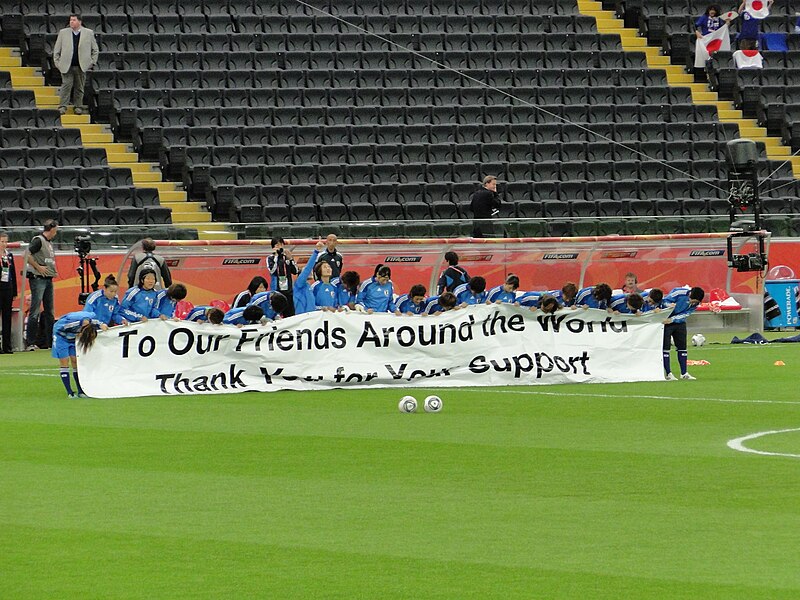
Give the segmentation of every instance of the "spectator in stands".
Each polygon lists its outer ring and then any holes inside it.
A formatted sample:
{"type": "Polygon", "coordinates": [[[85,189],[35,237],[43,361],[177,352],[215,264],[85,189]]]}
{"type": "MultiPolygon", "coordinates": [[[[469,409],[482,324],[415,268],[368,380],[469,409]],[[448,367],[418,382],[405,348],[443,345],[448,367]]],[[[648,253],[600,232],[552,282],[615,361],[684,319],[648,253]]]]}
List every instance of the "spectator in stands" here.
{"type": "Polygon", "coordinates": [[[458,267],[459,257],[455,251],[449,251],[444,254],[444,259],[448,262],[449,266],[442,274],[439,279],[437,285],[437,293],[441,295],[444,291],[453,292],[456,287],[469,281],[470,277],[466,270],[462,267],[458,267]]]}
{"type": "Polygon", "coordinates": [[[628,272],[625,276],[625,281],[621,288],[625,294],[640,293],[643,291],[638,286],[638,278],[634,272],[628,272]]]}
{"type": "Polygon", "coordinates": [[[794,13],[797,17],[794,28],[794,31],[796,34],[800,34],[800,12],[794,13]]]}
{"type": "Polygon", "coordinates": [[[470,204],[474,219],[472,236],[476,238],[482,238],[486,236],[494,237],[494,227],[490,219],[496,216],[499,212],[501,201],[497,191],[497,177],[489,175],[484,177],[481,188],[475,191],[471,197],[470,204]]]}
{"type": "Polygon", "coordinates": [[[271,277],[270,286],[271,290],[280,292],[287,298],[287,304],[283,314],[284,318],[295,314],[293,299],[293,292],[294,278],[298,275],[299,270],[293,258],[291,251],[285,247],[285,241],[282,237],[276,236],[271,239],[271,246],[274,252],[267,259],[267,267],[271,277]]]}
{"type": "Polygon", "coordinates": [[[708,34],[719,29],[725,24],[729,23],[729,19],[724,21],[720,16],[721,12],[720,6],[716,4],[712,4],[707,7],[705,13],[698,18],[695,22],[695,33],[697,38],[699,39],[708,34]]]}
{"type": "Polygon", "coordinates": [[[0,353],[7,354],[13,354],[11,339],[11,321],[13,300],[17,295],[17,275],[13,255],[7,250],[8,236],[4,231],[0,230],[0,326],[2,330],[2,343],[0,347],[0,353]]]}
{"type": "Polygon", "coordinates": [[[155,290],[171,286],[172,282],[171,273],[166,261],[162,256],[155,254],[156,244],[151,238],[146,238],[141,241],[142,248],[142,252],[135,254],[132,260],[128,273],[128,287],[131,288],[140,280],[142,271],[146,270],[152,270],[156,276],[155,290]]]}
{"type": "Polygon", "coordinates": [[[337,251],[338,237],[334,234],[329,234],[326,239],[325,244],[325,250],[318,255],[317,262],[327,262],[331,267],[332,271],[331,278],[338,278],[342,272],[343,262],[343,255],[337,251]]]}
{"type": "Polygon", "coordinates": [[[98,63],[99,50],[93,30],[82,27],[82,20],[80,14],[71,14],[69,18],[69,26],[59,31],[54,47],[53,56],[55,65],[61,73],[62,83],[59,93],[59,113],[65,114],[71,97],[75,113],[82,114],[86,73],[98,63]]]}
{"type": "Polygon", "coordinates": [[[265,278],[261,276],[256,276],[252,278],[247,289],[241,292],[235,297],[231,306],[233,308],[247,306],[254,295],[262,292],[267,291],[269,284],[265,278]]]}
{"type": "Polygon", "coordinates": [[[686,319],[692,314],[703,299],[705,294],[703,289],[699,287],[690,288],[675,288],[664,298],[664,302],[673,306],[673,311],[670,317],[664,321],[663,354],[663,360],[666,380],[673,381],[677,379],[671,371],[670,358],[671,341],[674,341],[678,357],[678,361],[681,373],[681,379],[692,380],[697,379],[689,374],[687,368],[687,332],[686,319]]]}
{"type": "Polygon", "coordinates": [[[763,59],[756,47],[756,41],[749,39],[743,39],[739,45],[739,49],[733,53],[733,59],[737,69],[754,68],[763,68],[763,59]]]}
{"type": "MultiPolygon", "coordinates": [[[[741,50],[742,44],[746,40],[754,42],[757,45],[760,35],[760,24],[763,19],[757,18],[745,10],[747,3],[743,1],[739,7],[740,30],[736,38],[741,50]]],[[[772,6],[774,0],[767,0],[767,8],[772,6]]]]}
{"type": "Polygon", "coordinates": [[[47,348],[51,335],[49,330],[52,326],[54,321],[54,295],[53,280],[57,275],[55,253],[52,243],[58,232],[58,222],[49,218],[44,224],[42,232],[33,238],[29,246],[26,269],[26,274],[31,292],[31,301],[26,330],[26,350],[37,350],[40,344],[47,348]],[[40,331],[40,314],[44,315],[43,320],[44,331],[40,331]]]}

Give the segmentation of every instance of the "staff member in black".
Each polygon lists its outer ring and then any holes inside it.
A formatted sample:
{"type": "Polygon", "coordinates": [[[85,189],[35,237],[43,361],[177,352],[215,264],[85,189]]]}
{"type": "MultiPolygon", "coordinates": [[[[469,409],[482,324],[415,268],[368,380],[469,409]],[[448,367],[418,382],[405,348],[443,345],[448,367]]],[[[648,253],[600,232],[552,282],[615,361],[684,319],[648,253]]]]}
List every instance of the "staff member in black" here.
{"type": "Polygon", "coordinates": [[[13,354],[11,340],[11,321],[13,300],[17,295],[17,277],[13,255],[7,249],[8,235],[0,229],[0,324],[2,328],[2,344],[0,348],[0,353],[7,354],[13,354]]]}
{"type": "Polygon", "coordinates": [[[490,237],[494,237],[494,227],[492,222],[487,220],[497,215],[502,201],[497,193],[497,176],[485,176],[482,183],[482,187],[474,192],[471,198],[470,205],[474,219],[472,236],[476,238],[481,238],[486,236],[490,237]]]}
{"type": "Polygon", "coordinates": [[[271,245],[273,249],[273,254],[267,257],[267,265],[271,278],[270,290],[278,291],[286,297],[288,301],[287,307],[282,313],[285,318],[294,315],[293,291],[293,277],[299,273],[299,270],[290,251],[284,247],[286,241],[281,237],[274,237],[271,241],[271,245]]]}
{"type": "Polygon", "coordinates": [[[50,324],[54,323],[54,293],[53,280],[57,275],[55,256],[52,240],[56,237],[58,229],[58,222],[49,218],[44,224],[42,233],[34,237],[29,245],[26,272],[31,292],[31,301],[26,332],[26,350],[37,350],[40,344],[44,347],[49,347],[51,332],[47,331],[39,332],[39,318],[43,308],[46,319],[50,324]]]}
{"type": "Polygon", "coordinates": [[[335,234],[330,234],[326,237],[325,244],[325,250],[319,253],[316,263],[324,262],[330,265],[332,272],[331,277],[332,279],[340,277],[343,266],[343,255],[337,250],[338,238],[335,234]]]}

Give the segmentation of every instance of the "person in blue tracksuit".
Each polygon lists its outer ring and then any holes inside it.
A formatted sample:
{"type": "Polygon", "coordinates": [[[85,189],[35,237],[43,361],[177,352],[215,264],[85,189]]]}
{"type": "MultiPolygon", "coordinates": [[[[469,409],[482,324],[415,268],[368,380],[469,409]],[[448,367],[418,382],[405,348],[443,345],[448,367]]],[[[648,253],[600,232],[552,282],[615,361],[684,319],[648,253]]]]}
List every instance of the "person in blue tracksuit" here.
{"type": "Polygon", "coordinates": [[[357,302],[357,296],[361,281],[359,273],[355,271],[346,271],[338,278],[334,278],[330,281],[337,286],[337,307],[340,309],[354,309],[357,302]]]}
{"type": "Polygon", "coordinates": [[[263,310],[260,306],[248,305],[250,306],[234,308],[225,313],[222,322],[223,324],[241,326],[262,324],[263,310]]]}
{"type": "Polygon", "coordinates": [[[666,380],[671,381],[678,379],[671,373],[670,356],[671,341],[675,343],[681,375],[680,379],[691,380],[697,379],[688,373],[687,364],[687,331],[686,320],[697,308],[705,296],[705,291],[701,287],[683,288],[673,288],[664,299],[665,304],[672,306],[673,311],[670,317],[664,321],[663,357],[666,380]]]}
{"type": "Polygon", "coordinates": [[[451,310],[455,309],[458,303],[455,295],[451,292],[445,292],[437,296],[429,297],[425,304],[425,307],[422,314],[427,315],[434,315],[451,310]]]}
{"type": "Polygon", "coordinates": [[[287,297],[280,292],[273,290],[256,294],[251,300],[248,306],[259,306],[262,310],[265,317],[270,320],[276,320],[284,311],[288,304],[287,297]]]}
{"type": "Polygon", "coordinates": [[[214,324],[222,324],[225,314],[221,309],[211,306],[206,305],[194,307],[184,318],[184,320],[189,321],[202,323],[207,322],[214,324]]]}
{"type": "Polygon", "coordinates": [[[314,266],[313,270],[314,278],[314,282],[309,285],[313,296],[316,309],[329,310],[335,310],[338,304],[338,287],[332,280],[332,267],[326,261],[318,261],[314,266]]]}
{"type": "Polygon", "coordinates": [[[55,324],[53,330],[52,356],[59,360],[60,370],[60,377],[69,398],[86,397],[80,383],[77,368],[76,343],[83,352],[91,348],[96,338],[98,329],[108,330],[108,325],[97,318],[95,313],[88,311],[77,311],[62,316],[55,324]],[[72,374],[78,392],[73,391],[70,380],[70,363],[72,368],[72,374]]]}
{"type": "Polygon", "coordinates": [[[380,264],[376,267],[375,274],[372,278],[362,283],[357,298],[357,306],[369,313],[382,312],[394,312],[393,291],[393,285],[391,281],[391,270],[388,266],[380,264]]]}
{"type": "Polygon", "coordinates": [[[175,317],[175,309],[178,302],[186,298],[187,290],[183,284],[178,283],[174,283],[166,289],[159,291],[154,304],[158,316],[167,319],[175,317]]]}
{"type": "Polygon", "coordinates": [[[644,300],[644,304],[641,310],[644,312],[658,311],[667,308],[666,304],[664,302],[664,292],[659,288],[652,288],[641,293],[644,300]]]}
{"type": "Polygon", "coordinates": [[[484,278],[480,276],[473,276],[468,283],[459,285],[453,292],[456,297],[459,304],[464,306],[469,305],[482,304],[487,300],[486,283],[484,278]]]}
{"type": "Polygon", "coordinates": [[[487,297],[487,303],[515,303],[516,299],[516,293],[519,287],[519,277],[513,274],[509,274],[504,284],[495,287],[489,290],[487,297]]]}
{"type": "Polygon", "coordinates": [[[112,275],[108,275],[104,281],[104,287],[93,292],[87,297],[85,305],[85,311],[94,313],[99,321],[108,325],[116,323],[116,317],[118,313],[120,305],[117,295],[119,287],[116,278],[112,275]]]}
{"type": "Polygon", "coordinates": [[[641,314],[643,308],[644,300],[640,293],[632,293],[628,294],[622,293],[618,294],[612,295],[608,308],[615,313],[624,314],[641,314]]]}
{"type": "Polygon", "coordinates": [[[157,318],[159,314],[156,309],[155,303],[158,292],[155,288],[157,279],[155,271],[151,269],[146,269],[140,272],[138,286],[128,289],[123,299],[115,319],[117,325],[124,322],[133,323],[146,321],[151,318],[157,318]]]}
{"type": "Polygon", "coordinates": [[[252,279],[247,289],[239,293],[233,300],[230,308],[235,308],[247,306],[255,294],[267,291],[269,284],[267,280],[262,276],[255,276],[252,279]]]}
{"type": "Polygon", "coordinates": [[[398,297],[395,303],[395,313],[399,315],[404,314],[415,315],[422,314],[426,306],[425,297],[427,289],[422,284],[417,284],[412,286],[409,292],[398,297]]]}
{"type": "Polygon", "coordinates": [[[294,313],[297,315],[315,311],[317,307],[309,280],[316,265],[318,256],[325,245],[319,240],[309,259],[296,279],[293,285],[293,293],[294,313]]]}
{"type": "Polygon", "coordinates": [[[612,295],[612,289],[607,283],[600,283],[593,286],[584,288],[578,291],[575,301],[575,306],[580,307],[602,309],[607,309],[612,295]]]}

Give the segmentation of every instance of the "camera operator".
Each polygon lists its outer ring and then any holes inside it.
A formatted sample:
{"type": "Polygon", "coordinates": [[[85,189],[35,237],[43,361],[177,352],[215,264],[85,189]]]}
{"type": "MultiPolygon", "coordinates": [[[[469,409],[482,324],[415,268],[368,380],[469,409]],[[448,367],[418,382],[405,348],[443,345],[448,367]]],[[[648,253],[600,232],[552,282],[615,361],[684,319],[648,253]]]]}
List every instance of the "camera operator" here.
{"type": "Polygon", "coordinates": [[[155,289],[169,288],[172,284],[171,272],[163,257],[155,253],[156,245],[154,241],[150,238],[146,238],[141,241],[142,247],[142,252],[134,255],[128,273],[128,285],[130,289],[135,286],[139,280],[141,272],[147,269],[155,271],[156,275],[156,284],[155,289]]]}
{"type": "Polygon", "coordinates": [[[271,278],[270,289],[274,291],[279,291],[287,298],[288,302],[287,307],[282,314],[286,317],[294,315],[293,290],[293,277],[299,274],[299,270],[290,251],[284,247],[286,241],[281,237],[272,237],[271,244],[274,253],[267,257],[267,265],[271,278]]]}
{"type": "Polygon", "coordinates": [[[44,224],[42,232],[33,238],[29,246],[26,268],[26,275],[28,279],[31,292],[31,301],[26,330],[26,350],[32,350],[50,347],[54,320],[54,295],[53,280],[57,275],[55,253],[52,243],[58,232],[58,222],[49,218],[44,224]]]}

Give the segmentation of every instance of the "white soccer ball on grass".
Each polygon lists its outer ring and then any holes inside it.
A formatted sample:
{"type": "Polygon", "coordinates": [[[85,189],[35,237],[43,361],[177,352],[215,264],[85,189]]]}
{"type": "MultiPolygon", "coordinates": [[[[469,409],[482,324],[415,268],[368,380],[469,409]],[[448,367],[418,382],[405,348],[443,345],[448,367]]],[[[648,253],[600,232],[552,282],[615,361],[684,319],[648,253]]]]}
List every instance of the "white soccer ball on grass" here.
{"type": "Polygon", "coordinates": [[[416,412],[418,404],[416,399],[412,396],[409,395],[402,397],[398,405],[400,412],[407,413],[412,413],[416,412]]]}
{"type": "Polygon", "coordinates": [[[692,345],[697,347],[702,346],[706,343],[706,339],[704,335],[700,333],[696,333],[698,334],[693,335],[691,339],[692,345]]]}
{"type": "Polygon", "coordinates": [[[436,395],[431,395],[426,397],[423,404],[425,412],[430,413],[437,413],[441,411],[443,406],[442,401],[440,397],[436,395]]]}

